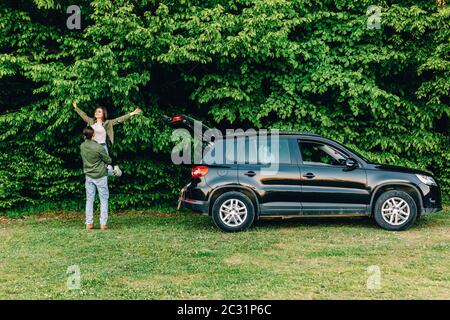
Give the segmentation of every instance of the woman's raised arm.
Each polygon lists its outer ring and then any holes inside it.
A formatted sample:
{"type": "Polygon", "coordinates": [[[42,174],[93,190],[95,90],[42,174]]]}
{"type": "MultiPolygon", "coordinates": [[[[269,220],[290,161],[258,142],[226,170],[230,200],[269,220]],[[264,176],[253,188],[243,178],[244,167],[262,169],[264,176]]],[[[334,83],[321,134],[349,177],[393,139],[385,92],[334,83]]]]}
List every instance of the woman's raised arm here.
{"type": "Polygon", "coordinates": [[[75,101],[73,101],[73,106],[75,110],[79,115],[86,123],[90,124],[94,122],[93,118],[89,117],[86,113],[79,108],[78,109],[77,102],[75,101]]]}
{"type": "Polygon", "coordinates": [[[132,112],[114,119],[111,120],[113,126],[114,125],[120,123],[128,119],[132,116],[140,114],[142,111],[141,109],[137,108],[132,112]]]}

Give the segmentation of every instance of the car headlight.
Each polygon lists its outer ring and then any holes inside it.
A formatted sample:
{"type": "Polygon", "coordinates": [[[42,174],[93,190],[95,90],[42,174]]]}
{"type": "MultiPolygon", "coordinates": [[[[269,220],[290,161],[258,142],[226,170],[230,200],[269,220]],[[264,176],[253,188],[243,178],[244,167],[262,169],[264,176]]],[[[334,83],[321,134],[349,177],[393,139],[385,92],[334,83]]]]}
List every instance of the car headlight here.
{"type": "Polygon", "coordinates": [[[427,185],[437,185],[436,181],[430,176],[423,175],[419,174],[416,174],[417,178],[423,183],[427,185]]]}

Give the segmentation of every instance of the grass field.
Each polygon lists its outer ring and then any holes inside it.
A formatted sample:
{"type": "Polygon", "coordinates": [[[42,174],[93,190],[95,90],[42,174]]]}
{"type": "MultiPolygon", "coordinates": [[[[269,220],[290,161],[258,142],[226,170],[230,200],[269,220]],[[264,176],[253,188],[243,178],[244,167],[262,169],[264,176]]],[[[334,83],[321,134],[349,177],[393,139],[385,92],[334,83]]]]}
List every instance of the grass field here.
{"type": "Polygon", "coordinates": [[[411,230],[403,232],[388,232],[376,227],[372,221],[365,219],[301,219],[278,221],[262,221],[247,232],[228,235],[215,228],[209,217],[187,212],[130,212],[111,214],[109,231],[84,230],[83,213],[39,214],[16,220],[0,218],[0,299],[7,299],[280,299],[450,299],[450,208],[447,204],[443,212],[422,218],[411,230]],[[81,273],[81,288],[73,291],[67,288],[67,267],[77,264],[81,273]],[[381,288],[369,290],[366,285],[369,275],[368,266],[379,266],[381,273],[381,288]]]}

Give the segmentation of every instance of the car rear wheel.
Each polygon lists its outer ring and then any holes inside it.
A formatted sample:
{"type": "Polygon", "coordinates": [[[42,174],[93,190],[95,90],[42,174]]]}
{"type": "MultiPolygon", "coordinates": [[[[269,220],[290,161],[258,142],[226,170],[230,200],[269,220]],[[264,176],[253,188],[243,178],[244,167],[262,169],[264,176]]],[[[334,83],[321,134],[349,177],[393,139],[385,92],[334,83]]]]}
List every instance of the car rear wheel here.
{"type": "Polygon", "coordinates": [[[217,227],[226,232],[237,232],[246,230],[252,225],[255,215],[255,210],[252,201],[245,195],[239,192],[232,191],[225,193],[216,199],[212,208],[212,218],[217,227]]]}
{"type": "Polygon", "coordinates": [[[417,218],[417,206],[413,198],[408,193],[401,191],[392,190],[385,192],[377,199],[374,210],[374,217],[377,224],[381,227],[387,230],[396,231],[405,230],[411,227],[415,222],[417,218]]]}

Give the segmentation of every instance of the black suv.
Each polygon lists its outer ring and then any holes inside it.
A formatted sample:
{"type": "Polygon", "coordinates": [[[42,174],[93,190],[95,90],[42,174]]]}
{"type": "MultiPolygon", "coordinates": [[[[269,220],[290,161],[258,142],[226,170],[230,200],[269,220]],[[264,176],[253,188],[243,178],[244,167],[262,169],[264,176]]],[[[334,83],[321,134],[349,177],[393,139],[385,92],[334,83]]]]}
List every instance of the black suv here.
{"type": "MultiPolygon", "coordinates": [[[[286,132],[279,133],[276,145],[279,155],[275,160],[271,157],[270,165],[260,159],[272,155],[276,149],[272,147],[270,135],[263,139],[258,132],[247,134],[234,134],[205,145],[205,155],[200,163],[195,164],[192,168],[192,181],[181,190],[179,202],[183,207],[210,215],[217,226],[224,231],[233,232],[246,230],[258,219],[264,218],[301,216],[316,217],[347,217],[362,216],[373,217],[379,226],[388,230],[404,230],[412,226],[420,215],[425,215],[442,210],[441,203],[440,189],[435,180],[428,172],[373,163],[346,147],[334,141],[315,134],[286,132]],[[277,170],[271,170],[269,166],[275,166],[277,170]],[[253,157],[257,161],[248,161],[253,157]],[[262,153],[261,146],[265,146],[262,153]]],[[[173,128],[184,128],[193,133],[193,119],[186,116],[164,117],[165,122],[173,128]]]]}

